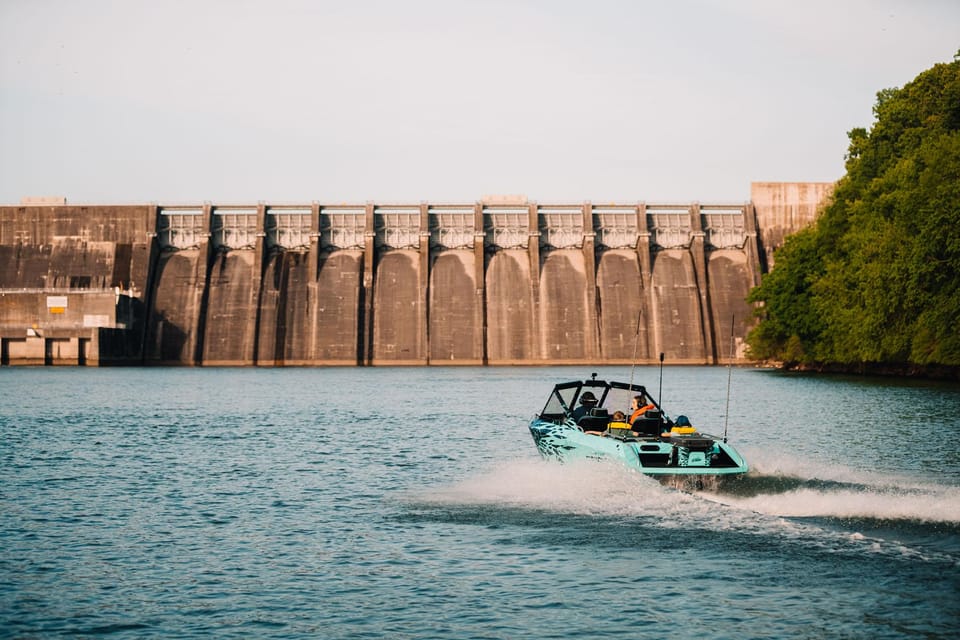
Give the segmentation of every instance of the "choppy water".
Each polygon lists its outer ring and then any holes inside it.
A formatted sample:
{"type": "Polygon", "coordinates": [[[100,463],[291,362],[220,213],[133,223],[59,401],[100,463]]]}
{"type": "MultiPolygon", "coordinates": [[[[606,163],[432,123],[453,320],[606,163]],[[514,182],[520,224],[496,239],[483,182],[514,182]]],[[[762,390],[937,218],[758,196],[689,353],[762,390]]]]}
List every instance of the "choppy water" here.
{"type": "MultiPolygon", "coordinates": [[[[688,495],[606,464],[563,466],[540,461],[525,425],[555,382],[588,373],[576,368],[246,369],[4,369],[0,369],[0,622],[2,637],[549,638],[952,638],[960,631],[960,389],[955,385],[785,375],[769,371],[733,370],[729,434],[755,470],[719,493],[688,495]]],[[[704,431],[723,431],[727,369],[667,367],[662,401],[670,414],[686,413],[704,431]]],[[[636,379],[656,390],[657,368],[637,368],[636,379]]],[[[628,367],[599,368],[601,377],[628,379],[628,367]]]]}

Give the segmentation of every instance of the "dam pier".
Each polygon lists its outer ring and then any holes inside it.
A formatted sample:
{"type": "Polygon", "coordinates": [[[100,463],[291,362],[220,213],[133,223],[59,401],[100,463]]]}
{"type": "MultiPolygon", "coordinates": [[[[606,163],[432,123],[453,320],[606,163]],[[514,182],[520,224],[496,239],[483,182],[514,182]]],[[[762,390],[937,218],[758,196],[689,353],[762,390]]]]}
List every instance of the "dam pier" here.
{"type": "Polygon", "coordinates": [[[812,220],[821,201],[829,195],[831,183],[753,183],[752,201],[739,204],[576,203],[542,204],[511,196],[489,197],[473,203],[255,204],[172,204],[84,205],[43,198],[0,207],[0,365],[160,365],[225,366],[606,364],[653,363],[662,351],[669,363],[713,364],[744,360],[743,338],[753,323],[753,310],[744,298],[772,263],[772,251],[788,234],[812,220]]]}

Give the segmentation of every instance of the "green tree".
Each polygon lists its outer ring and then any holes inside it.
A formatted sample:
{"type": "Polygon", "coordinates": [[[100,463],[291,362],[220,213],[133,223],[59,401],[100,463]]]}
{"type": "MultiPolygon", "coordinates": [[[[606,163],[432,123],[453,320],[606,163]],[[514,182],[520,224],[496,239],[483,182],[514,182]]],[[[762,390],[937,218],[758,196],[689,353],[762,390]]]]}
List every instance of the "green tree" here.
{"type": "Polygon", "coordinates": [[[837,184],[831,201],[822,211],[815,224],[788,239],[776,255],[776,267],[749,296],[751,301],[761,303],[759,324],[747,339],[753,357],[804,365],[841,364],[960,365],[960,51],[952,63],[934,65],[902,88],[879,91],[874,111],[876,119],[870,131],[860,128],[850,131],[845,175],[837,184]]]}

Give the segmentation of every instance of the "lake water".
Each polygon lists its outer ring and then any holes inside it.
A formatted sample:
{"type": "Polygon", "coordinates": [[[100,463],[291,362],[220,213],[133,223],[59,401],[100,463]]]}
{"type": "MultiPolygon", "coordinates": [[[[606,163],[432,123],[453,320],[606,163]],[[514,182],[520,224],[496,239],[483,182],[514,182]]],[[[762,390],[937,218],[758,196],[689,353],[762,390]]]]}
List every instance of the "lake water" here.
{"type": "MultiPolygon", "coordinates": [[[[960,389],[956,384],[794,375],[755,369],[733,369],[728,422],[730,441],[744,453],[753,471],[719,493],[686,494],[608,464],[561,465],[540,460],[526,426],[556,381],[585,377],[590,369],[546,368],[146,369],[0,368],[0,637],[431,638],[956,638],[960,632],[960,389]]],[[[662,402],[669,415],[686,414],[705,432],[723,432],[728,374],[725,368],[664,367],[662,402]]],[[[658,368],[640,367],[634,378],[657,394],[658,368]]],[[[629,380],[630,367],[603,367],[599,378],[629,380]]]]}

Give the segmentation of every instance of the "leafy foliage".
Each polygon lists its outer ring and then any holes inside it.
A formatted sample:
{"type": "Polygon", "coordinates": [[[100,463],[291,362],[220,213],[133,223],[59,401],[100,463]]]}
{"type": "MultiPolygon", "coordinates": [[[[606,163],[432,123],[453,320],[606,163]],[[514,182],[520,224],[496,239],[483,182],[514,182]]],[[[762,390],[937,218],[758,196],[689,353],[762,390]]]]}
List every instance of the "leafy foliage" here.
{"type": "Polygon", "coordinates": [[[750,294],[750,301],[761,302],[759,324],[747,339],[754,358],[780,360],[789,365],[857,364],[960,365],[960,51],[952,63],[937,64],[900,89],[880,90],[874,110],[876,120],[870,132],[860,128],[850,131],[845,175],[837,184],[832,198],[814,225],[790,237],[776,254],[776,266],[750,294]]]}

